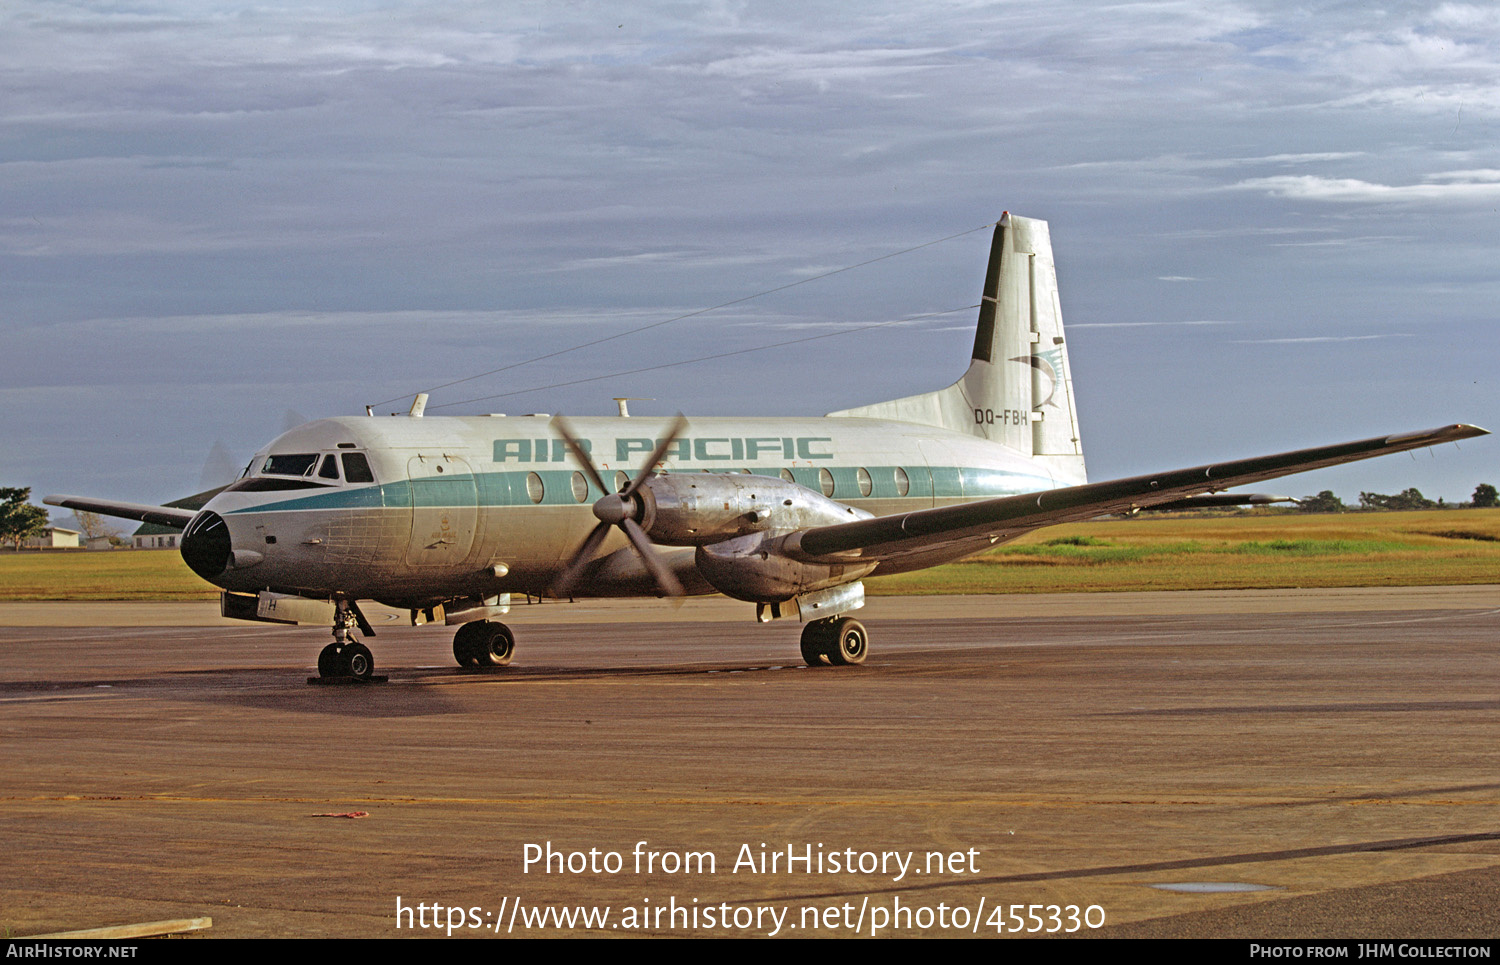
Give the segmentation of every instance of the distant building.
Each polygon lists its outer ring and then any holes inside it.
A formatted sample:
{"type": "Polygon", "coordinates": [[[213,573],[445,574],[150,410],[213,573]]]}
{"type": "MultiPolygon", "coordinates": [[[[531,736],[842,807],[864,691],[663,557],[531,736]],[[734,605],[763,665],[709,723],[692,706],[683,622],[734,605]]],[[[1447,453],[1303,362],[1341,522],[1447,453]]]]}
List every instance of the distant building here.
{"type": "Polygon", "coordinates": [[[176,548],[182,532],[180,529],[176,529],[152,523],[143,523],[132,535],[132,546],[137,549],[159,549],[176,548]]]}
{"type": "Polygon", "coordinates": [[[28,537],[23,542],[21,547],[31,549],[41,549],[80,548],[80,532],[63,528],[49,526],[42,531],[40,535],[28,537]]]}
{"type": "MultiPolygon", "coordinates": [[[[145,522],[132,535],[132,546],[138,549],[174,549],[179,547],[182,530],[153,523],[145,522]]],[[[165,503],[167,507],[194,509],[200,509],[215,495],[225,487],[217,488],[165,503]]]]}

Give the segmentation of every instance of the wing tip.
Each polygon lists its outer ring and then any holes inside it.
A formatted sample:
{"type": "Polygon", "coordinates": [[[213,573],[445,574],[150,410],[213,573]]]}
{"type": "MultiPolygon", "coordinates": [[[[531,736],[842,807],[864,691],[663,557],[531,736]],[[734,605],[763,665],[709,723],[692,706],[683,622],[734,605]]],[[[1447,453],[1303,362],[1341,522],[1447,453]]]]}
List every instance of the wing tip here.
{"type": "Polygon", "coordinates": [[[1386,437],[1384,441],[1388,445],[1398,445],[1411,446],[1432,445],[1472,438],[1490,434],[1489,430],[1470,424],[1454,424],[1447,426],[1433,429],[1397,434],[1386,437]]]}

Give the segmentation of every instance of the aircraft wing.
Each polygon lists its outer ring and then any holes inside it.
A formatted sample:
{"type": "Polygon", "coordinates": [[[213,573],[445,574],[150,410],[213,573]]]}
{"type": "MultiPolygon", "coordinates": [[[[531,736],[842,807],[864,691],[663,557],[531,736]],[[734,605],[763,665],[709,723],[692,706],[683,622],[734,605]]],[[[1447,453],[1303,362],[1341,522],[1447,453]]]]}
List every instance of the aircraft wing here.
{"type": "Polygon", "coordinates": [[[199,510],[119,502],[65,495],[49,495],[42,500],[45,504],[83,511],[159,524],[170,528],[183,529],[197,514],[199,510]]]}
{"type": "Polygon", "coordinates": [[[835,561],[890,559],[942,545],[973,541],[977,552],[986,543],[1011,539],[1042,526],[1131,511],[1300,472],[1485,435],[1489,431],[1470,425],[1459,425],[1147,475],[807,529],[788,536],[787,548],[796,558],[835,561]]]}

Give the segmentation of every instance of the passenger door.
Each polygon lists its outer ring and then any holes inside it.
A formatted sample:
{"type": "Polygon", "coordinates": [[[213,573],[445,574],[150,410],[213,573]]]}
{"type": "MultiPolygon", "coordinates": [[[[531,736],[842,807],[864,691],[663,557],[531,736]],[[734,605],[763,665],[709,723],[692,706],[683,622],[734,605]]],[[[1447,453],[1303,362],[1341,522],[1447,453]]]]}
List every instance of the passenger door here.
{"type": "Polygon", "coordinates": [[[477,486],[471,466],[460,457],[444,453],[420,453],[408,461],[412,501],[412,527],[406,562],[414,566],[456,566],[466,559],[472,547],[477,523],[477,486]]]}

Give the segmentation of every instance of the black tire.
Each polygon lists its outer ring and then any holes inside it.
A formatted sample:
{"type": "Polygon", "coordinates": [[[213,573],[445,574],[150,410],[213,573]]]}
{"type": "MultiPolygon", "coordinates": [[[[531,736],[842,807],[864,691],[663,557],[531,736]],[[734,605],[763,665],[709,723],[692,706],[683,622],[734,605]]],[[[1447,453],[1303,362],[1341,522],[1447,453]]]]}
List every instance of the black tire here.
{"type": "Polygon", "coordinates": [[[481,632],[475,635],[475,652],[476,665],[482,667],[500,667],[508,665],[513,657],[515,643],[512,631],[502,623],[486,621],[475,625],[483,628],[481,632]]]}
{"type": "Polygon", "coordinates": [[[337,645],[329,644],[320,651],[317,664],[320,677],[329,678],[342,676],[346,675],[337,645]]]}
{"type": "Polygon", "coordinates": [[[804,662],[811,667],[827,666],[830,662],[830,642],[829,621],[820,620],[806,624],[802,630],[800,646],[804,662]]]}
{"type": "Polygon", "coordinates": [[[479,666],[479,654],[483,644],[479,638],[485,625],[483,621],[463,624],[455,634],[453,645],[454,657],[460,667],[469,668],[479,666]]]}
{"type": "Polygon", "coordinates": [[[353,643],[344,647],[340,655],[347,675],[362,680],[369,680],[374,674],[374,665],[373,656],[368,647],[358,643],[353,643]]]}
{"type": "Polygon", "coordinates": [[[857,665],[863,663],[867,655],[868,643],[867,631],[859,621],[849,617],[844,617],[833,621],[830,630],[830,646],[827,652],[828,660],[835,665],[857,665]]]}

